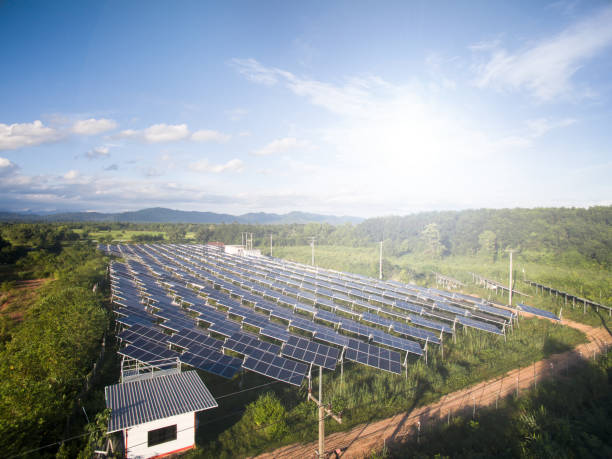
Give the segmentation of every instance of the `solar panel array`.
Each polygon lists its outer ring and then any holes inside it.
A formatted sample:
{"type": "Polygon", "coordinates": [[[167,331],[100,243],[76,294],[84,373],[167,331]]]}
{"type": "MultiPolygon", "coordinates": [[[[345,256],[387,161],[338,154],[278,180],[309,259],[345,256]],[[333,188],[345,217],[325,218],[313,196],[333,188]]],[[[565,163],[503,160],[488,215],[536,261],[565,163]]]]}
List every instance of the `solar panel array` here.
{"type": "Polygon", "coordinates": [[[492,306],[472,297],[393,282],[383,282],[361,276],[322,270],[280,260],[265,258],[236,257],[206,246],[149,244],[140,246],[103,246],[104,251],[127,258],[125,263],[113,262],[110,268],[113,299],[118,322],[129,328],[119,336],[128,345],[119,352],[142,361],[176,355],[183,363],[226,377],[231,377],[242,368],[293,384],[300,384],[308,368],[302,362],[334,369],[343,348],[345,359],[395,373],[401,372],[401,352],[420,356],[425,352],[418,340],[427,344],[440,344],[444,333],[453,334],[456,324],[496,334],[503,334],[504,326],[515,317],[512,312],[492,306]],[[243,355],[242,359],[223,354],[224,350],[243,355]]]}
{"type": "Polygon", "coordinates": [[[553,313],[549,311],[544,310],[523,304],[519,304],[518,307],[522,310],[541,317],[552,319],[560,322],[560,318],[553,313]]]}

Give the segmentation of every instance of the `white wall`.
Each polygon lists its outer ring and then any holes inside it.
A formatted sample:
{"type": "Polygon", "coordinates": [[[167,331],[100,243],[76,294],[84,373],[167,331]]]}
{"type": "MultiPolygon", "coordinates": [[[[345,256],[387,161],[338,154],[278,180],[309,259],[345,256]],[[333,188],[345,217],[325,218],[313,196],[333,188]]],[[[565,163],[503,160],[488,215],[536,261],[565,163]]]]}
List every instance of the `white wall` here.
{"type": "Polygon", "coordinates": [[[184,414],[158,420],[132,427],[125,431],[126,439],[126,454],[129,459],[141,459],[153,457],[184,449],[193,446],[195,442],[195,412],[189,412],[184,414]],[[148,447],[148,432],[157,429],[173,425],[177,424],[177,439],[166,443],[148,447]]]}
{"type": "Polygon", "coordinates": [[[240,245],[225,245],[224,249],[225,253],[242,256],[244,253],[244,246],[240,245]]]}

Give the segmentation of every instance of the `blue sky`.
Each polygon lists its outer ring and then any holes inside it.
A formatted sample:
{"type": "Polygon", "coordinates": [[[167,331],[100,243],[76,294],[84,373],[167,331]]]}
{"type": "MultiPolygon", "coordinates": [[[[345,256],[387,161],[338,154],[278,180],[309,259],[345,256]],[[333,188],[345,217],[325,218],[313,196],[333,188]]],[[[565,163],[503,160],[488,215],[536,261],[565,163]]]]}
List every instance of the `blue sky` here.
{"type": "Polygon", "coordinates": [[[304,211],[354,216],[400,215],[419,211],[491,207],[584,206],[612,204],[612,4],[608,2],[322,2],[50,2],[0,1],[0,174],[0,210],[19,211],[91,210],[113,212],[155,206],[226,213],[304,211]]]}

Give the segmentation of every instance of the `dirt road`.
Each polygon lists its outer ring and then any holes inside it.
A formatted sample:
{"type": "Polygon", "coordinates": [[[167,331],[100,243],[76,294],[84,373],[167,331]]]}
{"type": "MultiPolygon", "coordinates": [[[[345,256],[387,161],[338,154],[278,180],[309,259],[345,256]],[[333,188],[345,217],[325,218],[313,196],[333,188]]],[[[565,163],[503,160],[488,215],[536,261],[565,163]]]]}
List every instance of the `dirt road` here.
{"type": "MultiPolygon", "coordinates": [[[[588,337],[588,342],[577,346],[572,350],[539,361],[529,366],[513,370],[498,378],[486,381],[447,395],[437,402],[416,409],[408,413],[402,413],[386,419],[371,423],[359,425],[348,431],[335,433],[325,437],[326,451],[342,450],[342,458],[361,458],[368,455],[373,449],[382,447],[385,442],[392,442],[408,435],[415,435],[419,426],[445,419],[460,411],[467,413],[482,407],[491,405],[508,395],[530,388],[539,381],[551,377],[566,374],[571,366],[581,359],[593,358],[598,354],[607,350],[612,344],[612,335],[603,327],[597,328],[564,319],[561,323],[582,331],[588,337]]],[[[317,447],[317,442],[289,445],[259,456],[260,459],[279,458],[312,458],[317,447]]]]}

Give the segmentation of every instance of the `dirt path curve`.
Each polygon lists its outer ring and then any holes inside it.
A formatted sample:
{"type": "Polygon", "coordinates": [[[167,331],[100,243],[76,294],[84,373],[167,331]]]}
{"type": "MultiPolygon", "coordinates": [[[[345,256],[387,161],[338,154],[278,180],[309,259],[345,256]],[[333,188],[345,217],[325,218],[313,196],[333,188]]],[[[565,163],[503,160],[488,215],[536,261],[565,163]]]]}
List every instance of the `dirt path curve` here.
{"type": "MultiPolygon", "coordinates": [[[[588,342],[581,344],[569,351],[546,358],[526,367],[515,369],[497,378],[479,383],[462,390],[454,392],[443,397],[437,402],[375,422],[359,425],[346,432],[338,432],[325,437],[326,450],[330,452],[339,449],[343,451],[341,458],[364,458],[375,448],[379,448],[386,442],[391,442],[416,433],[419,426],[447,418],[460,411],[467,412],[496,403],[501,398],[531,387],[539,381],[550,377],[566,375],[570,367],[583,358],[593,358],[598,354],[606,351],[612,344],[612,335],[603,327],[596,328],[569,320],[563,320],[562,324],[580,330],[587,336],[588,342]]],[[[257,456],[259,459],[282,458],[312,458],[317,447],[317,442],[287,445],[274,451],[257,456]]]]}

